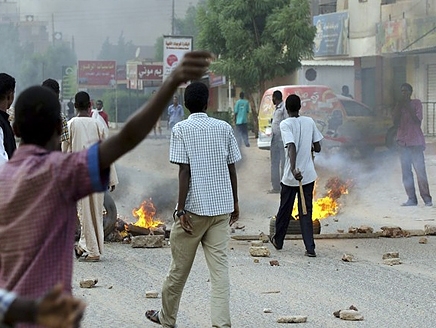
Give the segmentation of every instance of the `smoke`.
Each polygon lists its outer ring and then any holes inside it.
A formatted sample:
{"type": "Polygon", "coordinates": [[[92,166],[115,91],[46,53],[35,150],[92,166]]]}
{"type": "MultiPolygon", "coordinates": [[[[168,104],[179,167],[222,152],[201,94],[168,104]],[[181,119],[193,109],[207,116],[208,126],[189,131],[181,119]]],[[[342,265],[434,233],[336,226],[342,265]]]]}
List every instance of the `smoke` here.
{"type": "MultiPolygon", "coordinates": [[[[74,1],[66,0],[18,0],[21,16],[34,15],[36,20],[48,21],[50,35],[53,28],[57,32],[62,32],[63,40],[70,41],[74,38],[76,51],[79,59],[94,59],[99,53],[104,41],[108,36],[111,42],[116,42],[122,31],[127,41],[131,40],[134,44],[153,46],[157,37],[171,33],[172,9],[172,0],[126,0],[122,1],[116,0],[78,0],[74,1]]],[[[175,17],[184,17],[186,10],[190,4],[197,4],[197,0],[177,0],[175,4],[175,17]]]]}

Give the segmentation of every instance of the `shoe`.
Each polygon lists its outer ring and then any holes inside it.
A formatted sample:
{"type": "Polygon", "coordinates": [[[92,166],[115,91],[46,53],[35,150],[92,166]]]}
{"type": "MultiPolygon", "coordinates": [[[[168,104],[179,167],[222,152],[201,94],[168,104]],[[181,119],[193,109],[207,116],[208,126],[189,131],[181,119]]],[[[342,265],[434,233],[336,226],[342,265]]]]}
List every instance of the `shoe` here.
{"type": "Polygon", "coordinates": [[[314,252],[310,252],[306,251],[305,254],[305,256],[310,257],[317,257],[316,253],[313,251],[314,252]]]}
{"type": "Polygon", "coordinates": [[[267,193],[270,194],[276,194],[280,193],[280,190],[276,189],[270,189],[272,190],[268,190],[267,193]]]}
{"type": "Polygon", "coordinates": [[[80,263],[81,262],[98,262],[100,261],[100,257],[98,256],[92,256],[87,255],[83,256],[78,259],[80,263]]]}
{"type": "Polygon", "coordinates": [[[247,149],[249,146],[250,148],[250,144],[246,144],[247,149]]]}
{"type": "Polygon", "coordinates": [[[284,247],[280,247],[276,244],[275,239],[275,233],[274,235],[270,235],[269,237],[270,243],[277,249],[275,250],[280,250],[284,247]]]}
{"type": "Polygon", "coordinates": [[[74,250],[76,258],[77,259],[81,258],[83,256],[84,252],[83,248],[82,250],[77,244],[75,247],[74,245],[74,250]]]}
{"type": "Polygon", "coordinates": [[[433,205],[432,201],[428,201],[430,202],[425,202],[425,206],[432,207],[433,205]]]}
{"type": "Polygon", "coordinates": [[[145,314],[146,318],[152,322],[157,324],[161,324],[159,317],[159,311],[155,310],[147,310],[145,314]]]}
{"type": "Polygon", "coordinates": [[[413,201],[409,199],[407,202],[401,204],[401,206],[417,206],[417,201],[413,201]]]}

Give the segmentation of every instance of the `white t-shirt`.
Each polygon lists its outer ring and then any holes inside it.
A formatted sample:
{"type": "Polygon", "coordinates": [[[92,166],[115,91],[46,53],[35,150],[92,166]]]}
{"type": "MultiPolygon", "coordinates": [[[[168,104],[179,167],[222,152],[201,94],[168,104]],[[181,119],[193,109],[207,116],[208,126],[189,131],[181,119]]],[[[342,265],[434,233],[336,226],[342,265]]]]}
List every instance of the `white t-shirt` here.
{"type": "MultiPolygon", "coordinates": [[[[280,125],[281,134],[285,149],[288,143],[294,143],[296,148],[296,168],[298,168],[303,176],[302,183],[304,185],[315,181],[317,177],[311,152],[313,143],[318,142],[323,139],[323,136],[316,126],[315,122],[312,118],[304,116],[297,117],[290,117],[282,121],[280,125]]],[[[294,178],[291,170],[290,159],[288,155],[286,155],[284,173],[281,182],[288,186],[299,186],[299,181],[294,178]]]]}

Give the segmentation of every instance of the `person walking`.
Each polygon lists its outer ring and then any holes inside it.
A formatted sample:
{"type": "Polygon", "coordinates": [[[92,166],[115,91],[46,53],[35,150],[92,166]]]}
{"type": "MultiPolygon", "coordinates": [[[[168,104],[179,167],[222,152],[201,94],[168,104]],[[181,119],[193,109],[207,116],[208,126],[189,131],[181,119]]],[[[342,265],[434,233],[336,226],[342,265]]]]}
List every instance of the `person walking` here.
{"type": "Polygon", "coordinates": [[[0,73],[0,165],[1,165],[8,161],[12,156],[16,149],[16,143],[14,133],[12,129],[11,124],[9,120],[10,116],[7,111],[10,107],[14,101],[15,85],[16,84],[15,79],[11,76],[5,73],[0,73]]]}
{"type": "Polygon", "coordinates": [[[320,142],[323,138],[313,119],[309,117],[299,115],[299,111],[301,107],[301,99],[294,94],[287,97],[286,102],[286,108],[290,117],[281,122],[280,127],[284,145],[287,151],[284,175],[281,182],[280,205],[276,218],[275,229],[275,234],[270,236],[270,240],[274,247],[279,250],[283,248],[284,240],[292,213],[296,194],[298,196],[298,209],[300,225],[304,244],[306,249],[305,255],[311,257],[316,257],[312,218],[313,196],[314,184],[317,176],[311,151],[320,152],[321,148],[320,142]],[[304,198],[306,213],[304,213],[302,199],[304,198]]]}
{"type": "Polygon", "coordinates": [[[272,130],[272,136],[270,149],[271,169],[271,179],[272,189],[267,192],[270,193],[280,193],[280,180],[283,175],[285,159],[285,155],[283,143],[281,135],[280,126],[281,122],[288,117],[288,114],[285,107],[282,97],[282,92],[278,90],[273,92],[272,100],[275,107],[271,124],[272,130]]]}
{"type": "Polygon", "coordinates": [[[96,105],[96,109],[93,109],[91,108],[92,117],[96,119],[97,119],[97,115],[100,115],[103,119],[106,124],[106,125],[109,129],[109,118],[108,114],[104,111],[103,105],[103,101],[101,100],[97,100],[96,105]]]}
{"type": "MultiPolygon", "coordinates": [[[[86,197],[79,200],[77,204],[78,215],[81,228],[80,239],[75,248],[76,257],[81,261],[88,262],[98,262],[103,251],[104,239],[103,221],[104,197],[104,192],[94,193],[86,197]]],[[[94,144],[107,138],[107,126],[103,123],[87,115],[91,105],[89,94],[82,91],[75,94],[75,107],[77,111],[77,116],[72,118],[68,123],[68,127],[70,135],[69,141],[64,150],[66,152],[76,152],[87,148],[94,144]]],[[[112,180],[108,184],[112,186],[112,180]]]]}
{"type": "Polygon", "coordinates": [[[416,206],[418,202],[415,189],[412,167],[414,168],[418,184],[420,195],[424,202],[425,206],[433,206],[432,199],[430,193],[425,164],[424,154],[425,146],[425,140],[423,132],[421,128],[421,123],[423,118],[422,105],[420,99],[411,99],[413,89],[411,85],[404,82],[401,86],[401,99],[394,109],[394,125],[397,126],[397,133],[396,140],[397,140],[402,172],[402,179],[405,190],[408,197],[407,201],[402,204],[402,206],[416,206]]]}
{"type": "Polygon", "coordinates": [[[248,115],[250,108],[248,100],[244,99],[245,95],[243,91],[240,94],[240,99],[236,103],[234,107],[235,120],[236,130],[236,137],[239,148],[243,141],[246,147],[250,147],[248,136],[248,115]]]}
{"type": "Polygon", "coordinates": [[[178,97],[174,95],[173,100],[173,104],[168,107],[168,124],[171,131],[175,124],[183,120],[184,118],[184,111],[182,106],[178,101],[178,97]]]}
{"type": "Polygon", "coordinates": [[[30,298],[40,298],[54,285],[61,283],[66,294],[71,294],[73,263],[72,258],[77,217],[76,204],[78,200],[93,193],[106,191],[108,187],[110,165],[119,158],[133,149],[144,140],[179,86],[187,81],[200,79],[205,73],[212,59],[211,53],[203,51],[187,52],[181,61],[164,82],[153,100],[142,105],[130,118],[119,132],[109,138],[77,152],[65,153],[57,151],[61,132],[60,103],[54,92],[48,88],[40,86],[30,87],[21,93],[16,102],[13,128],[16,136],[21,139],[20,145],[10,160],[0,167],[0,288],[14,292],[23,297],[30,298]]]}
{"type": "Polygon", "coordinates": [[[146,312],[146,318],[165,327],[174,327],[184,286],[189,275],[199,244],[202,244],[211,279],[211,317],[212,327],[222,328],[231,326],[229,303],[230,289],[228,267],[228,257],[229,225],[238,219],[239,213],[237,190],[237,179],[235,163],[242,158],[231,126],[224,121],[209,117],[206,113],[209,91],[206,85],[200,82],[194,82],[185,89],[185,105],[192,114],[187,119],[175,125],[172,131],[170,146],[170,162],[179,165],[179,194],[175,217],[170,236],[170,241],[172,258],[169,272],[164,281],[162,289],[162,306],[160,311],[150,310],[146,312]]]}

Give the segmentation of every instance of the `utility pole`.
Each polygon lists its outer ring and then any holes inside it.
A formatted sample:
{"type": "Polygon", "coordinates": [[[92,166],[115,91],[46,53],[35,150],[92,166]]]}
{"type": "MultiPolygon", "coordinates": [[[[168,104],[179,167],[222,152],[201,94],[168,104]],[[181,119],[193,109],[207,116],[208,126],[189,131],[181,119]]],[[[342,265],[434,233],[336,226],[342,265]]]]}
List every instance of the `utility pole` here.
{"type": "Polygon", "coordinates": [[[171,24],[171,35],[175,35],[175,0],[172,0],[172,7],[171,24]]]}
{"type": "Polygon", "coordinates": [[[52,22],[52,43],[54,46],[55,42],[55,34],[54,19],[54,14],[53,12],[51,16],[52,22]]]}

